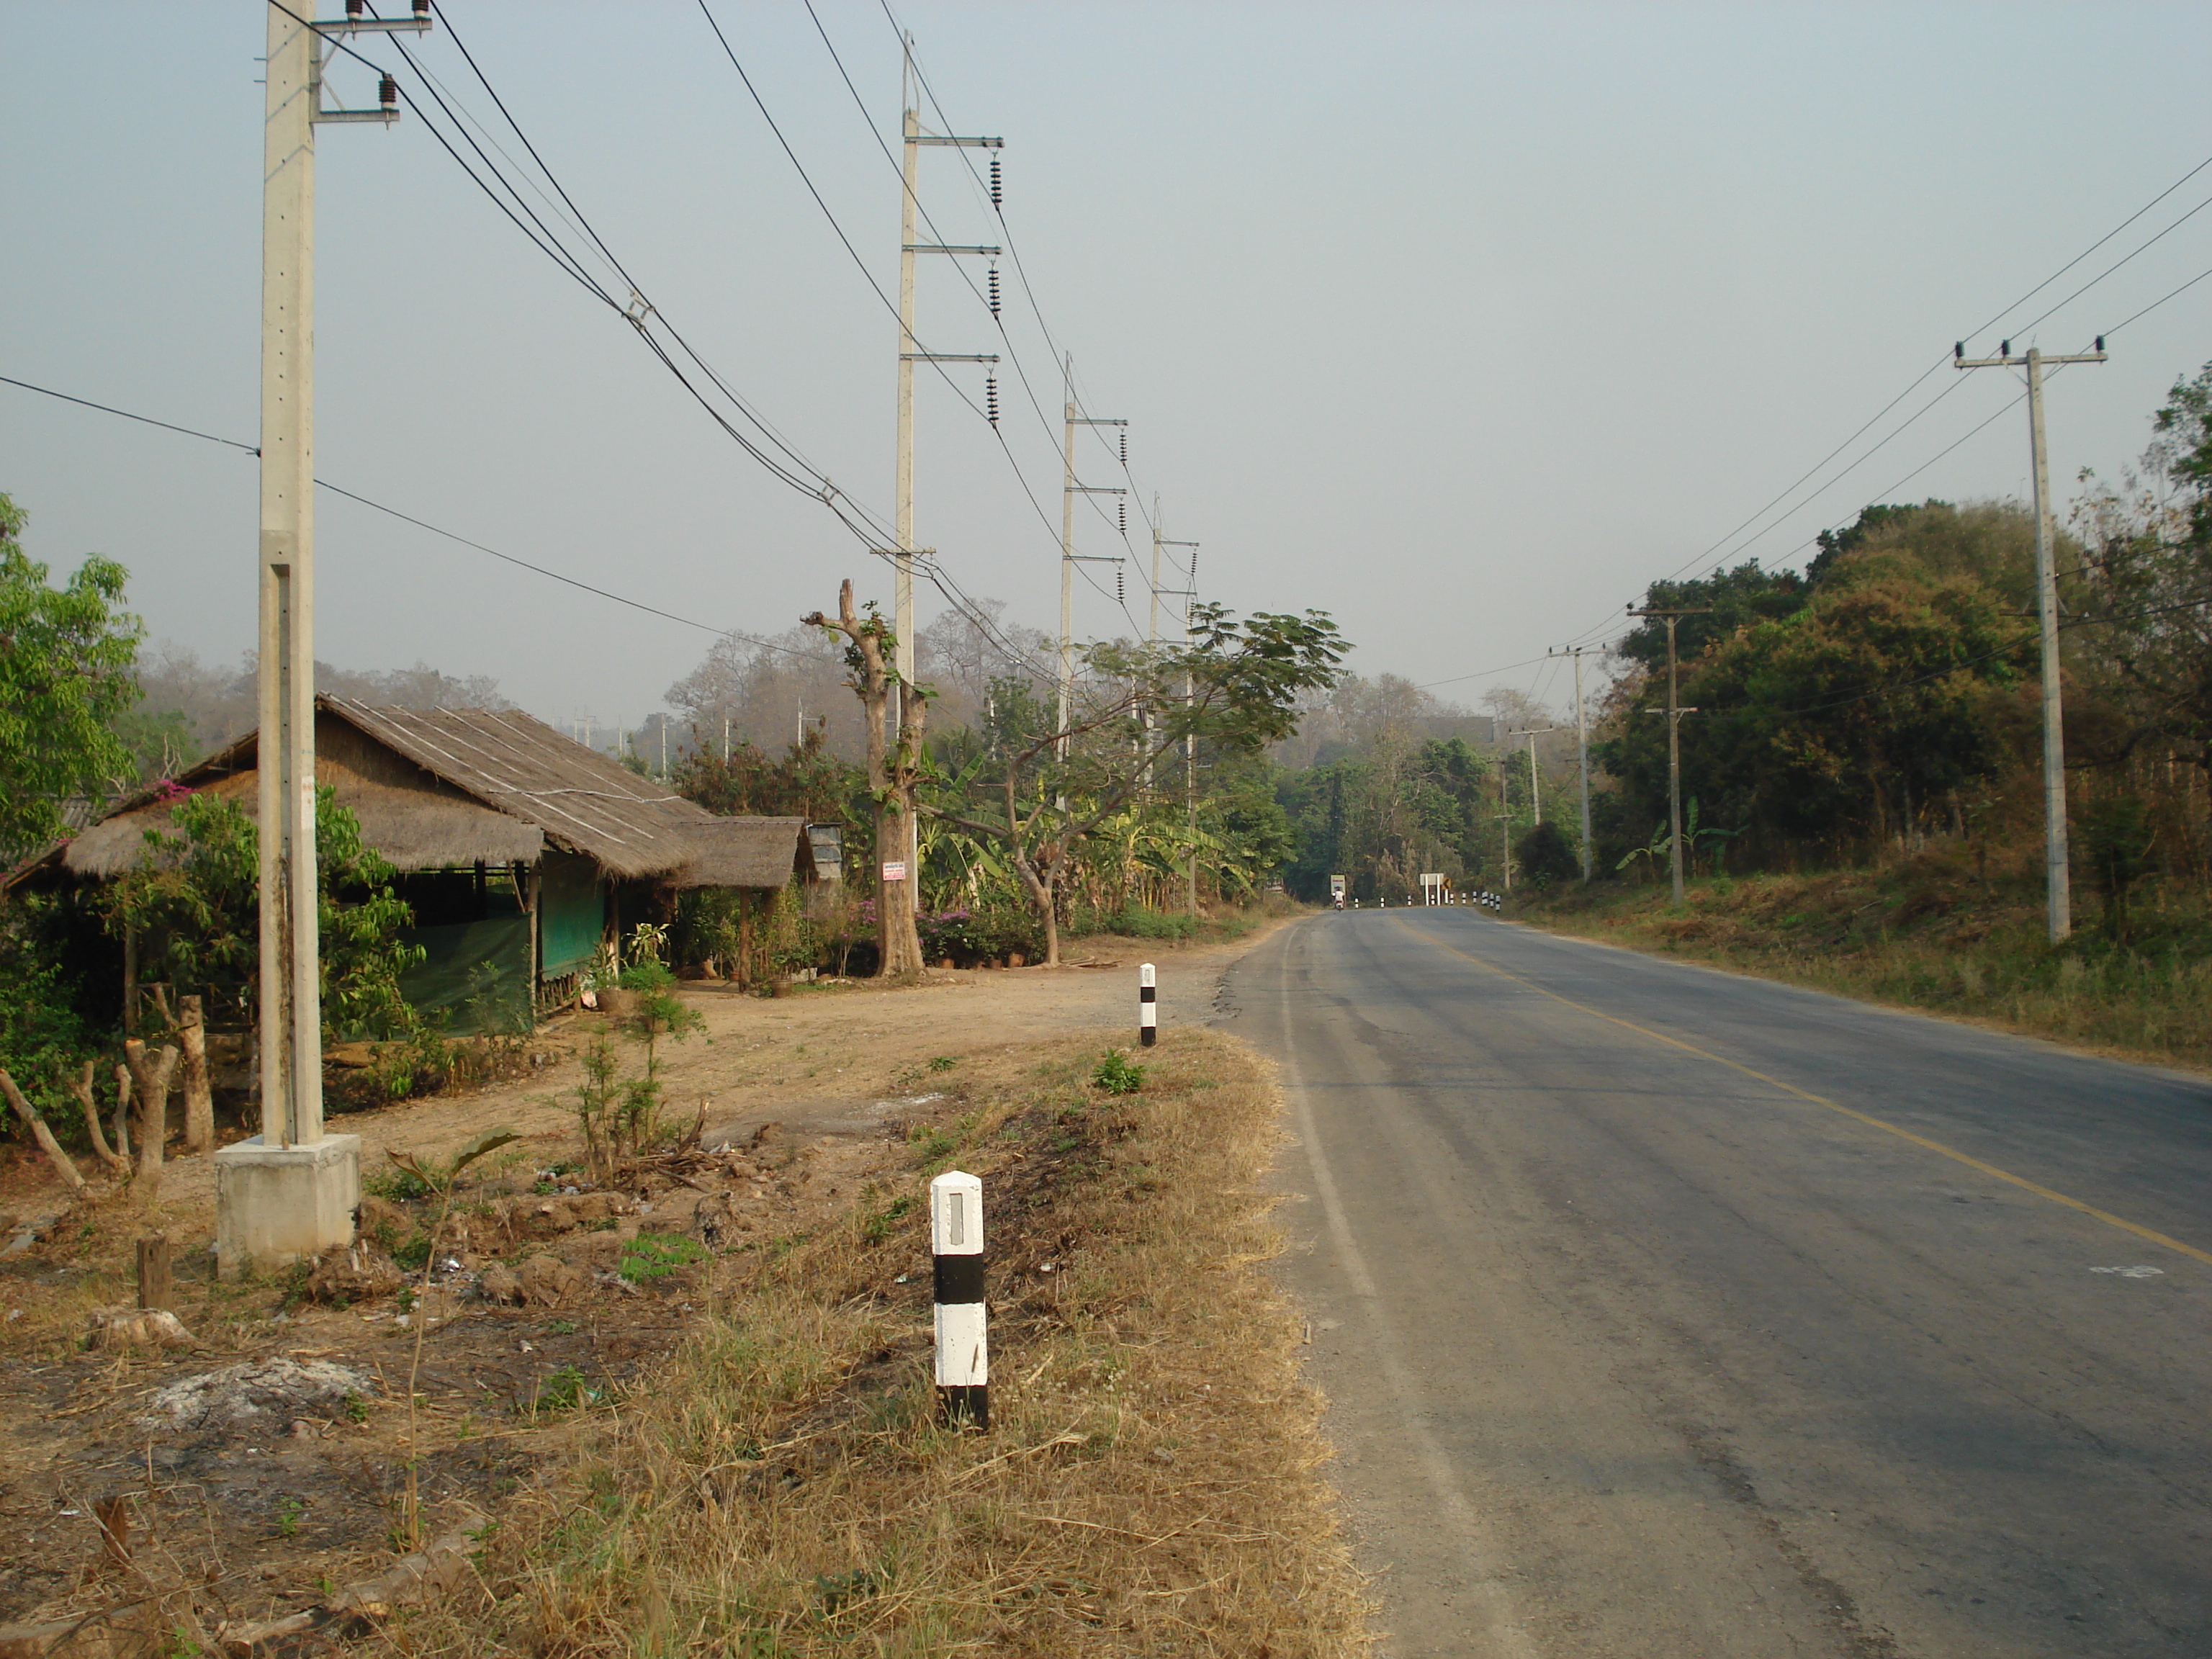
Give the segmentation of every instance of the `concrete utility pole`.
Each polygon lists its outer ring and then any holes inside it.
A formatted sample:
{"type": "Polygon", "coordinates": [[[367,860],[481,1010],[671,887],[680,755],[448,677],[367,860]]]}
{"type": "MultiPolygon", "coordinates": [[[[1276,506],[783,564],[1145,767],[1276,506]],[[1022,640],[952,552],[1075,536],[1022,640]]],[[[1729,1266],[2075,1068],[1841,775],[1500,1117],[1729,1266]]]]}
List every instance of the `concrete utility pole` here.
{"type": "MultiPolygon", "coordinates": [[[[1152,532],[1151,591],[1148,640],[1156,645],[1158,639],[1162,552],[1164,546],[1176,546],[1194,550],[1192,559],[1200,543],[1187,540],[1171,540],[1164,537],[1164,524],[1159,500],[1156,493],[1152,532]]],[[[1194,599],[1194,590],[1178,590],[1178,596],[1187,599],[1186,637],[1188,641],[1188,604],[1194,599]]],[[[1148,790],[1152,785],[1151,762],[1147,762],[1146,784],[1148,790]]],[[[1150,716],[1148,709],[1146,721],[1149,730],[1150,716]]]]}
{"type": "Polygon", "coordinates": [[[1535,824],[1541,824],[1539,773],[1534,746],[1534,738],[1560,729],[1553,727],[1524,729],[1509,733],[1513,737],[1525,737],[1528,740],[1528,752],[1531,788],[1532,812],[1535,824]]]}
{"type": "Polygon", "coordinates": [[[255,1263],[282,1264],[351,1241],[359,1194],[359,1136],[324,1133],[320,1028],[313,617],[313,129],[322,123],[396,121],[398,85],[380,76],[378,106],[359,110],[325,109],[321,103],[327,42],[361,33],[422,32],[431,27],[428,0],[416,0],[412,16],[388,21],[356,17],[309,24],[276,4],[267,7],[262,311],[258,705],[258,1066],[262,1121],[259,1136],[216,1152],[218,1272],[229,1276],[255,1263]]]}
{"type": "Polygon", "coordinates": [[[1666,611],[1637,610],[1632,605],[1627,608],[1628,616],[1663,619],[1668,633],[1668,683],[1669,838],[1672,903],[1679,909],[1685,902],[1680,775],[1679,723],[1681,714],[1698,710],[1678,707],[1678,670],[1676,653],[1676,626],[1681,617],[1708,614],[1710,608],[1666,611]]]}
{"type": "MultiPolygon", "coordinates": [[[[1187,914],[1194,921],[1198,915],[1198,856],[1195,836],[1195,732],[1188,729],[1184,741],[1186,782],[1186,811],[1188,846],[1187,883],[1187,914]]],[[[1191,638],[1192,611],[1195,604],[1194,592],[1186,600],[1184,641],[1187,648],[1191,638]]],[[[1183,693],[1187,711],[1194,702],[1194,687],[1192,676],[1187,672],[1184,681],[1183,693]]],[[[1194,589],[1194,554],[1192,574],[1194,589]]]]}
{"type": "Polygon", "coordinates": [[[1068,752],[1067,730],[1073,714],[1073,657],[1072,615],[1073,563],[1079,562],[1120,562],[1115,557],[1079,556],[1074,550],[1074,503],[1078,495],[1126,495],[1123,487],[1089,487],[1076,483],[1074,456],[1076,430],[1079,427],[1127,427],[1127,420],[1089,417],[1080,414],[1073,392],[1072,355],[1064,362],[1065,415],[1063,523],[1058,664],[1059,678],[1057,710],[1060,758],[1064,761],[1068,752]]]}
{"type": "Polygon", "coordinates": [[[1962,369],[1999,367],[2026,368],[2029,411],[2036,544],[2036,574],[2040,641],[2048,939],[2055,945],[2070,935],[2070,879],[2067,795],[2064,772],[2058,595],[2055,568],[2055,531],[2051,504],[2043,402],[2043,371],[2045,367],[2107,362],[2103,337],[2098,336],[2091,353],[2047,356],[2032,347],[2021,357],[2012,355],[2008,340],[2001,343],[2000,354],[1993,358],[1966,360],[1962,342],[1954,344],[1954,367],[1962,369]]]}
{"type": "Polygon", "coordinates": [[[1503,890],[1508,895],[1511,890],[1511,864],[1510,838],[1510,817],[1507,787],[1506,769],[1502,763],[1499,769],[1501,811],[1498,818],[1501,837],[1501,866],[1503,890]]]}
{"type": "Polygon", "coordinates": [[[1563,652],[1573,659],[1579,779],[1582,881],[1586,884],[1592,879],[1593,859],[1589,799],[1588,732],[1581,659],[1585,647],[1574,647],[1563,652]]]}
{"type": "MultiPolygon", "coordinates": [[[[918,152],[923,147],[1000,149],[1003,138],[950,137],[925,132],[919,119],[919,82],[914,71],[911,36],[904,37],[902,86],[903,153],[899,305],[900,346],[897,384],[895,526],[894,665],[898,681],[886,712],[894,738],[903,724],[904,692],[915,672],[913,580],[915,555],[934,551],[915,544],[913,474],[914,368],[917,362],[972,362],[996,364],[996,354],[935,354],[921,351],[915,334],[915,255],[924,253],[999,258],[1001,249],[994,246],[917,243],[918,152]]],[[[901,854],[913,868],[916,826],[912,815],[906,815],[908,843],[901,854]]]]}

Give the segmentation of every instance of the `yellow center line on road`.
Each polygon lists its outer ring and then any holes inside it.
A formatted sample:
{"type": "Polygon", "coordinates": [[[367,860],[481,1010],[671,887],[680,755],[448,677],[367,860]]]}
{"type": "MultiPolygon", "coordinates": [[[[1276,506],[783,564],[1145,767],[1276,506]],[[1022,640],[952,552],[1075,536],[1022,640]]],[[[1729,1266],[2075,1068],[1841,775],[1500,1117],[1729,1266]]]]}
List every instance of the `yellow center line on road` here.
{"type": "Polygon", "coordinates": [[[1401,918],[1399,924],[1429,942],[1486,970],[1582,1012],[1735,1072],[1948,1158],[2002,1182],[2211,1267],[2212,1254],[2009,1172],[1937,1141],[1796,1086],[1698,1046],[1574,1000],[1413,927],[1401,918]]]}

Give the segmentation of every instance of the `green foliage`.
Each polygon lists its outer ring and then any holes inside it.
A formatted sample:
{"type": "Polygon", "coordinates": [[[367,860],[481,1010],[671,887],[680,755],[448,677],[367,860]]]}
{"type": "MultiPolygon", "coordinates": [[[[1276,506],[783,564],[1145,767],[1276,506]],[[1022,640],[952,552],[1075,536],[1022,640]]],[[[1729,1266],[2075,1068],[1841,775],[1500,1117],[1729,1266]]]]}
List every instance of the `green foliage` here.
{"type": "Polygon", "coordinates": [[[527,1407],[534,1413],[573,1410],[599,1402],[604,1391],[592,1384],[583,1371],[572,1363],[556,1369],[539,1382],[527,1407]]]}
{"type": "Polygon", "coordinates": [[[1188,915],[1164,914],[1136,905],[1127,905],[1110,912],[1079,908],[1074,915],[1068,931],[1073,934],[1103,933],[1148,940],[1179,940],[1193,937],[1201,926],[1197,919],[1188,915]]]}
{"type": "MultiPolygon", "coordinates": [[[[1326,900],[1332,873],[1349,878],[1349,897],[1371,903],[1382,896],[1398,896],[1412,890],[1423,871],[1442,871],[1462,888],[1487,880],[1497,885],[1498,786],[1497,763],[1459,738],[1420,740],[1410,724],[1393,721],[1362,750],[1304,770],[1279,775],[1278,795],[1296,836],[1296,852],[1285,872],[1288,890],[1313,903],[1326,900]]],[[[1528,783],[1525,766],[1505,768],[1510,801],[1524,811],[1528,783]]]]}
{"type": "Polygon", "coordinates": [[[361,1186],[364,1192],[395,1203],[416,1201],[431,1197],[436,1189],[429,1181],[404,1168],[395,1167],[387,1170],[371,1172],[362,1176],[361,1186]]]}
{"type": "Polygon", "coordinates": [[[624,1244],[617,1273],[620,1278],[635,1285],[663,1278],[685,1266],[704,1260],[708,1253],[702,1245],[684,1236],[642,1231],[624,1244]]]}
{"type": "MultiPolygon", "coordinates": [[[[1742,829],[1756,848],[1814,843],[1839,852],[1891,836],[1912,809],[1995,777],[2005,763],[2004,722],[2013,689],[2033,663],[2033,627],[2014,599],[2023,558],[2032,555],[2032,527],[2017,508],[1991,507],[1963,511],[1937,505],[1893,514],[1827,566],[1818,586],[1784,615],[1744,622],[1682,662],[1680,701],[1698,712],[1680,723],[1681,768],[1686,787],[1705,798],[1710,816],[1742,829]]],[[[1613,732],[1593,745],[1596,762],[1618,781],[1601,805],[1612,844],[1667,813],[1667,679],[1662,668],[1623,686],[1613,732]]]]}
{"type": "Polygon", "coordinates": [[[201,758],[202,747],[184,711],[173,709],[155,714],[141,708],[131,708],[116,715],[110,724],[117,738],[132,755],[137,780],[150,782],[171,778],[201,758]]]}
{"type": "MultiPolygon", "coordinates": [[[[6,1070],[33,1109],[53,1127],[64,1142],[76,1140],[80,1111],[65,1085],[86,1060],[98,1057],[106,1047],[103,1036],[82,1012],[82,992],[60,960],[49,928],[40,925],[48,919],[23,902],[10,902],[0,930],[0,984],[8,988],[0,999],[0,1070],[6,1070]]],[[[21,1129],[10,1115],[9,1133],[21,1129]]]]}
{"type": "Polygon", "coordinates": [[[61,588],[49,585],[47,566],[27,558],[19,541],[27,515],[0,494],[0,859],[9,862],[41,848],[64,834],[63,805],[74,796],[101,804],[137,781],[137,762],[112,727],[139,700],[132,671],[143,628],[138,618],[121,610],[127,574],[120,564],[90,556],[61,588]]]}
{"type": "Polygon", "coordinates": [[[2104,927],[2112,935],[2124,938],[2129,932],[2129,899],[2135,884],[2155,870],[2152,853],[2155,837],[2144,802],[2134,795],[2109,797],[2094,804],[2084,815],[2079,843],[2104,898],[2104,927]]]}
{"type": "Polygon", "coordinates": [[[1547,821],[1538,823],[1522,836],[1514,848],[1521,874],[1528,884],[1540,888],[1577,879],[1581,872],[1580,860],[1576,849],[1557,823],[1547,821]]]}
{"type": "Polygon", "coordinates": [[[860,1231],[864,1240],[870,1244],[881,1244],[889,1235],[893,1224],[911,1212],[915,1201],[911,1194],[901,1194],[881,1210],[871,1212],[861,1220],[860,1231]]]}
{"type": "Polygon", "coordinates": [[[1130,1095],[1142,1091],[1145,1071],[1144,1066],[1133,1064],[1120,1051],[1108,1050],[1092,1071],[1091,1080],[1094,1086],[1111,1096],[1130,1095]]]}
{"type": "Polygon", "coordinates": [[[612,1038],[604,1031],[596,1034],[581,1060],[585,1079],[572,1093],[573,1105],[586,1146],[588,1167],[595,1179],[606,1180],[620,1164],[649,1149],[659,1137],[662,1091],[657,1061],[657,1035],[664,1030],[678,1038],[704,1024],[702,1016],[677,1000],[672,991],[645,992],[639,1020],[647,1046],[645,1069],[626,1079],[619,1076],[621,1066],[612,1038]],[[665,1003],[665,1019],[653,1012],[657,1002],[665,1003]]]}
{"type": "MultiPolygon", "coordinates": [[[[148,830],[146,854],[137,866],[109,883],[100,900],[111,932],[137,931],[143,979],[206,989],[249,1008],[258,968],[258,830],[237,801],[205,791],[183,794],[169,814],[174,831],[148,830]]],[[[326,1036],[337,1040],[404,1037],[421,1030],[422,1021],[399,993],[399,975],[424,959],[422,947],[404,943],[398,935],[413,923],[411,908],[395,895],[391,866],[362,842],[358,819],[325,787],[317,790],[316,830],[323,1022],[326,1036]]]]}

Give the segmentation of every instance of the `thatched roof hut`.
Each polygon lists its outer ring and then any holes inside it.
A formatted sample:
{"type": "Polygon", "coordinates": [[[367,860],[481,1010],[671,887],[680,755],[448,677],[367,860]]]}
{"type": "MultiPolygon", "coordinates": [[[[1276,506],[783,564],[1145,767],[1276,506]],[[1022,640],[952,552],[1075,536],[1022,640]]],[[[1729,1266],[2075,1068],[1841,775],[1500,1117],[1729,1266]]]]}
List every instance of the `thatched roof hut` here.
{"type": "MultiPolygon", "coordinates": [[[[401,709],[321,695],[316,700],[316,780],[359,819],[363,840],[401,872],[401,894],[415,904],[425,945],[452,931],[451,951],[526,956],[533,983],[570,976],[588,963],[605,937],[620,935],[672,890],[710,887],[772,891],[823,874],[804,819],[720,817],[519,710],[401,709]]],[[[174,803],[188,792],[234,799],[251,817],[258,815],[258,735],[249,733],[160,787],[120,803],[80,832],[10,873],[7,885],[40,877],[110,879],[159,854],[148,832],[169,830],[174,803]]]]}

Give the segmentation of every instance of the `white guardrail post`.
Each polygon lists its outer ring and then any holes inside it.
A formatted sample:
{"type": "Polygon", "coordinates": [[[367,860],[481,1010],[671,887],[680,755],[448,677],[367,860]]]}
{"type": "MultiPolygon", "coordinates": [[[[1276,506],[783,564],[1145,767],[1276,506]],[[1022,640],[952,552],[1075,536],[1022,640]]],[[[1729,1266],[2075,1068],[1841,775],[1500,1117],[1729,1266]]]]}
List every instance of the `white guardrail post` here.
{"type": "Polygon", "coordinates": [[[1139,994],[1139,1020],[1140,1047],[1155,1046],[1157,1036],[1156,971],[1153,964],[1147,963],[1140,965],[1139,994]]]}
{"type": "Polygon", "coordinates": [[[957,1427],[988,1430],[989,1422],[987,1322],[984,1290],[982,1184],[978,1176],[953,1170],[934,1178],[929,1186],[935,1323],[935,1376],[940,1410],[945,1421],[957,1427]]]}

